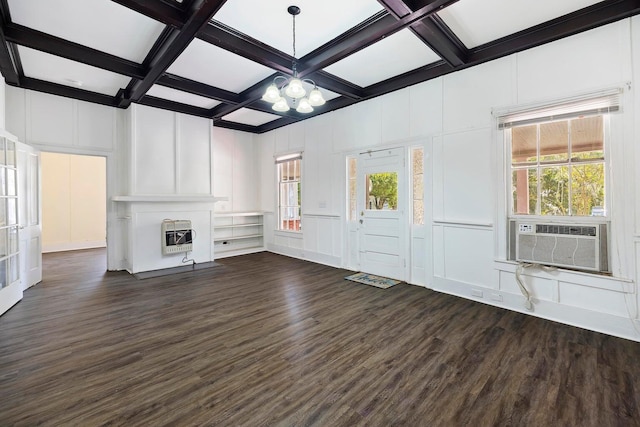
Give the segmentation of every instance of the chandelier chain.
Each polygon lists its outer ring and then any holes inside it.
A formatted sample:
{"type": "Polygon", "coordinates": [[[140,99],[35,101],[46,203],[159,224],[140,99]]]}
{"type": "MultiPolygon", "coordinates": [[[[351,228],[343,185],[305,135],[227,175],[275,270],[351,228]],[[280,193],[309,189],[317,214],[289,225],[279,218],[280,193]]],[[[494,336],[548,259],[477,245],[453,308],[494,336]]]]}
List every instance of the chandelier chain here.
{"type": "Polygon", "coordinates": [[[296,47],[296,25],[295,21],[296,15],[294,14],[292,15],[293,21],[293,26],[292,24],[293,34],[293,38],[292,36],[293,44],[293,61],[292,65],[294,76],[297,74],[296,47]]]}
{"type": "Polygon", "coordinates": [[[324,105],[325,101],[320,91],[313,80],[309,79],[299,79],[297,71],[296,32],[296,15],[300,13],[300,8],[292,5],[286,10],[292,17],[292,46],[293,50],[292,63],[292,70],[293,76],[289,77],[280,75],[274,77],[273,83],[267,88],[262,98],[262,100],[273,104],[272,109],[278,112],[287,112],[290,108],[291,103],[298,113],[308,114],[314,111],[313,107],[324,105]],[[308,96],[304,84],[312,85],[313,87],[308,96]]]}

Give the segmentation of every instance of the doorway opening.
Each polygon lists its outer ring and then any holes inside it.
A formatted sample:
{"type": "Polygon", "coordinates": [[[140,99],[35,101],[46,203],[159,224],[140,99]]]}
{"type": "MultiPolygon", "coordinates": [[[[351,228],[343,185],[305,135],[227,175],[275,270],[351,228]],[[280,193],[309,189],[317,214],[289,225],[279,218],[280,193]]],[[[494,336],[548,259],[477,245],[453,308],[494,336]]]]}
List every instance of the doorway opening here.
{"type": "Polygon", "coordinates": [[[102,250],[104,266],[106,271],[106,230],[107,226],[106,213],[106,157],[48,152],[41,152],[42,201],[42,252],[47,253],[67,251],[90,250],[102,250]]]}

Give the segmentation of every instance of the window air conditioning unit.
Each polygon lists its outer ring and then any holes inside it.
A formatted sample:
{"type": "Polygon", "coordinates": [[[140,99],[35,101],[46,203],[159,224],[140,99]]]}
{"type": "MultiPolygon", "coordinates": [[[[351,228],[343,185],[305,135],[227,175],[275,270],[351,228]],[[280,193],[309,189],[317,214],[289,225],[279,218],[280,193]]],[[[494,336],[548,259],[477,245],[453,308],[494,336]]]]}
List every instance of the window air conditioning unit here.
{"type": "Polygon", "coordinates": [[[533,221],[509,220],[509,259],[521,262],[569,268],[573,269],[598,272],[609,272],[608,262],[607,223],[589,224],[557,223],[540,223],[533,221]]]}

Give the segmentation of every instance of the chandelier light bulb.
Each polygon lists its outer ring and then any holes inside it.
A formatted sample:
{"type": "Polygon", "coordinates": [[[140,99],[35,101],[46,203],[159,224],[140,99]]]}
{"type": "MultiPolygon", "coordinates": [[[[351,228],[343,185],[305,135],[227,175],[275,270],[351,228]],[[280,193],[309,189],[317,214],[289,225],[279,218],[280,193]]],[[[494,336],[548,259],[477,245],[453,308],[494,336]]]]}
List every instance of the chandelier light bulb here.
{"type": "Polygon", "coordinates": [[[266,90],[263,96],[262,95],[262,100],[263,100],[270,103],[276,103],[281,98],[279,89],[277,87],[275,83],[272,83],[266,90]]]}
{"type": "Polygon", "coordinates": [[[285,112],[289,111],[290,108],[285,98],[284,97],[280,97],[274,104],[272,107],[273,110],[279,112],[285,112]]]}
{"type": "Polygon", "coordinates": [[[320,106],[325,104],[325,101],[319,89],[315,88],[310,92],[308,99],[309,104],[312,106],[320,106]]]}
{"type": "Polygon", "coordinates": [[[313,109],[309,102],[310,101],[306,98],[302,98],[299,102],[296,111],[300,113],[309,113],[313,111],[313,109]]]}
{"type": "Polygon", "coordinates": [[[290,97],[295,99],[305,97],[306,91],[303,86],[302,82],[300,79],[293,77],[289,82],[285,91],[286,95],[290,97]]]}

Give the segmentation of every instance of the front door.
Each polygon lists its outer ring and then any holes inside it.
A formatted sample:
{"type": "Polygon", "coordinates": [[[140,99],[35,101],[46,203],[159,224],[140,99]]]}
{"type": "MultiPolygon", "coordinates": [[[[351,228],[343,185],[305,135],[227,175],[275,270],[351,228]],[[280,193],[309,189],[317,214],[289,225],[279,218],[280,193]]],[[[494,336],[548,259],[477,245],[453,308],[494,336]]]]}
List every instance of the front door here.
{"type": "Polygon", "coordinates": [[[19,200],[18,218],[20,226],[20,264],[23,281],[23,289],[29,288],[42,280],[42,239],[40,191],[40,151],[21,143],[17,143],[18,196],[19,200]]]}
{"type": "Polygon", "coordinates": [[[361,271],[399,280],[406,280],[406,261],[408,249],[406,242],[406,225],[405,212],[408,205],[406,194],[405,154],[403,148],[395,148],[361,153],[358,158],[357,177],[357,203],[359,251],[359,263],[361,271]]]}

